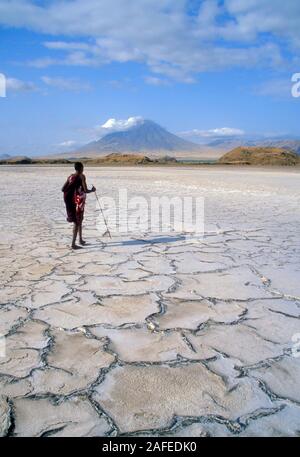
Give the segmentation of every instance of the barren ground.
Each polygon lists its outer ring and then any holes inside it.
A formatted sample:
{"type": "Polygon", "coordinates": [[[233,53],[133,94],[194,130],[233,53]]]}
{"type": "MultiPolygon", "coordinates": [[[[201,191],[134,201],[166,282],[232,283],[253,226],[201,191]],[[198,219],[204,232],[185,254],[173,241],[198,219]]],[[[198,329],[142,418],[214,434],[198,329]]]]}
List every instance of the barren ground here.
{"type": "Polygon", "coordinates": [[[89,194],[86,208],[85,235],[90,244],[76,253],[69,249],[71,227],[66,221],[60,188],[71,170],[61,167],[0,167],[1,216],[0,262],[1,266],[0,312],[0,331],[6,344],[6,357],[0,357],[0,435],[31,436],[98,436],[102,435],[205,436],[295,436],[300,435],[300,358],[296,356],[294,335],[300,334],[300,234],[300,171],[206,168],[197,169],[163,168],[91,168],[86,170],[87,180],[95,185],[101,195],[116,196],[119,188],[127,189],[129,195],[156,196],[201,196],[205,198],[205,234],[203,239],[185,237],[174,233],[113,236],[112,240],[102,238],[96,226],[95,196],[89,194]]]}

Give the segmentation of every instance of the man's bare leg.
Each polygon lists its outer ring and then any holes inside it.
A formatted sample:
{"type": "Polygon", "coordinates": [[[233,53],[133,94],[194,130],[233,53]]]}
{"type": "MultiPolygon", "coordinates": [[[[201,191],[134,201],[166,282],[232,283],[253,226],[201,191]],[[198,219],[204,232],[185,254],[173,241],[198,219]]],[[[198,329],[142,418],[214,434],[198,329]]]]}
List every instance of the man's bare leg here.
{"type": "Polygon", "coordinates": [[[83,240],[82,235],[82,223],[80,223],[78,227],[79,237],[79,242],[81,245],[85,245],[87,243],[83,240]]]}
{"type": "Polygon", "coordinates": [[[80,247],[76,245],[76,240],[78,232],[78,228],[79,228],[77,224],[75,222],[74,224],[73,231],[72,248],[73,249],[80,249],[80,247]]]}

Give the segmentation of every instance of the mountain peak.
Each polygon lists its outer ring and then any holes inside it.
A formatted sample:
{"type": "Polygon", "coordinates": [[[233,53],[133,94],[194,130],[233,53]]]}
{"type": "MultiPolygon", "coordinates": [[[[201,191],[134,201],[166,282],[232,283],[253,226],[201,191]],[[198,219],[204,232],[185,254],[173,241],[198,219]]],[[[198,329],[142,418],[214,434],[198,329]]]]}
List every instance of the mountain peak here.
{"type": "Polygon", "coordinates": [[[117,121],[113,119],[108,120],[102,127],[111,128],[118,122],[118,131],[108,133],[100,139],[87,145],[80,149],[80,152],[85,154],[89,153],[98,154],[136,152],[142,153],[147,152],[157,153],[170,152],[194,151],[199,149],[199,146],[191,142],[185,140],[169,132],[158,124],[151,120],[140,118],[130,118],[126,121],[117,121]],[[123,130],[120,122],[126,123],[123,130]]]}

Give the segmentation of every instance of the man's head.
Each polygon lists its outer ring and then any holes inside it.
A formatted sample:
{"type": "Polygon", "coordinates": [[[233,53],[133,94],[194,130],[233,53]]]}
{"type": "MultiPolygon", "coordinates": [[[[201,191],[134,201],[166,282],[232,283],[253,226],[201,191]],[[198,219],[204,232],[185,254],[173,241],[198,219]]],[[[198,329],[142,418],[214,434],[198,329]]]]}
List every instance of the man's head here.
{"type": "Polygon", "coordinates": [[[77,173],[80,174],[83,172],[84,167],[82,163],[80,162],[76,162],[74,165],[74,167],[77,173]]]}

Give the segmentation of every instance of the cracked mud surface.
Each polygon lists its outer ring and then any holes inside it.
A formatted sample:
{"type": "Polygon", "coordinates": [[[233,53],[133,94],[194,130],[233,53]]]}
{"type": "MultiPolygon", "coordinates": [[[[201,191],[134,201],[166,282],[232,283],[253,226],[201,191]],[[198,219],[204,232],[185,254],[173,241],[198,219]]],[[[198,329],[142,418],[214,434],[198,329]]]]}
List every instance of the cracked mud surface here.
{"type": "Polygon", "coordinates": [[[300,210],[299,172],[236,169],[131,169],[87,169],[88,182],[96,184],[99,194],[116,197],[119,188],[128,190],[128,195],[157,196],[201,196],[205,198],[205,234],[203,239],[187,238],[173,233],[114,236],[112,240],[102,238],[96,227],[96,207],[93,194],[88,196],[84,231],[89,245],[77,253],[69,249],[71,226],[65,222],[64,206],[60,189],[70,169],[65,168],[1,167],[0,318],[0,334],[5,336],[6,357],[0,357],[0,436],[106,436],[129,435],[156,436],[300,436],[300,357],[295,357],[293,335],[300,334],[300,210]]]}

